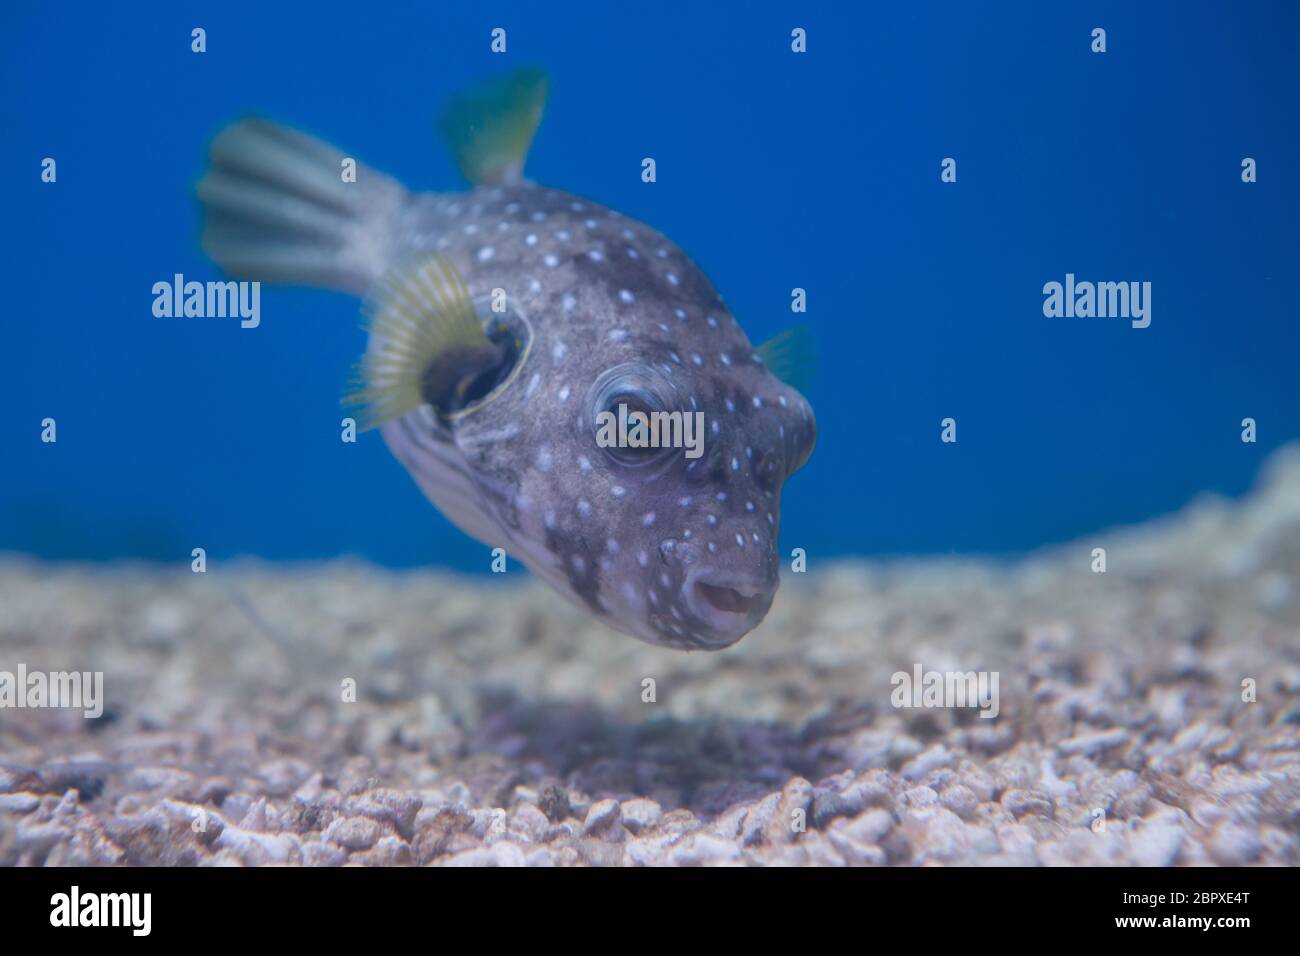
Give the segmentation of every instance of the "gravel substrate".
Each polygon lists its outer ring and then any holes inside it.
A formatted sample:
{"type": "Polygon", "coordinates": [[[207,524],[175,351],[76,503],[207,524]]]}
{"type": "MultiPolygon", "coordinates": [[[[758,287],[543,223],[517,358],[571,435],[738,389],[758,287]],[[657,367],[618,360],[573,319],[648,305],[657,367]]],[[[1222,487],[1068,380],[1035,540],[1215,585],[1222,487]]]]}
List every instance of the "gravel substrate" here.
{"type": "Polygon", "coordinates": [[[546,865],[769,864],[1300,864],[1300,451],[1278,455],[1256,491],[1240,503],[1204,499],[1175,517],[1094,537],[1014,564],[968,561],[841,563],[787,576],[768,621],[733,649],[715,654],[661,651],[608,631],[527,578],[472,579],[432,573],[395,574],[350,561],[308,566],[211,565],[202,576],[181,568],[78,566],[0,559],[0,671],[104,671],[106,714],[96,721],[67,710],[0,710],[0,864],[346,864],[546,865]],[[890,676],[919,664],[928,671],[997,671],[1000,715],[986,720],[970,709],[895,709],[890,676]],[[1107,548],[1107,572],[1092,572],[1094,547],[1107,548]],[[356,681],[356,702],[344,702],[347,678],[356,681]],[[1247,677],[1258,699],[1242,700],[1247,677]]]}

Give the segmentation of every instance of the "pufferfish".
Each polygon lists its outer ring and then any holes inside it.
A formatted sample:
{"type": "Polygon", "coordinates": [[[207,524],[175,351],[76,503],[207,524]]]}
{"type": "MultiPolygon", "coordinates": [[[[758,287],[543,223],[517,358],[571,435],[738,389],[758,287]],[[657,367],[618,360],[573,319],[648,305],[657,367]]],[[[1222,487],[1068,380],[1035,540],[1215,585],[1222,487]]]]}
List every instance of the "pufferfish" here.
{"type": "Polygon", "coordinates": [[[441,122],[470,191],[417,194],[317,139],[264,120],[248,118],[223,129],[210,144],[211,167],[196,189],[207,210],[202,248],[235,278],[337,289],[363,298],[369,337],[352,396],[363,427],[375,427],[430,501],[463,532],[522,561],[529,569],[608,625],[650,643],[682,649],[720,649],[736,642],[765,618],[778,586],[780,497],[784,481],[809,459],[815,440],[815,418],[805,397],[773,373],[798,341],[787,334],[756,350],[701,269],[657,230],[589,200],[525,180],[523,162],[541,118],[548,82],[539,71],[522,71],[453,100],[441,122]],[[704,413],[704,441],[698,452],[597,441],[597,420],[621,406],[645,412],[704,413]]]}

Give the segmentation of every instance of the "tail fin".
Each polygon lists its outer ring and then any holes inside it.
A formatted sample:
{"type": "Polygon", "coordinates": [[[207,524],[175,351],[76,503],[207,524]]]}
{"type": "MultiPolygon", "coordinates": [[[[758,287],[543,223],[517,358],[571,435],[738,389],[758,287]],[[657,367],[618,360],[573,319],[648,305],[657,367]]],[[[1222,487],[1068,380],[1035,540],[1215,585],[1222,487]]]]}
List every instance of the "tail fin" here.
{"type": "Polygon", "coordinates": [[[211,168],[197,186],[197,194],[207,209],[202,248],[219,265],[236,278],[323,287],[362,295],[395,258],[395,227],[408,195],[400,183],[358,165],[354,183],[342,179],[345,155],[324,142],[256,117],[232,124],[217,135],[210,147],[211,168]]]}

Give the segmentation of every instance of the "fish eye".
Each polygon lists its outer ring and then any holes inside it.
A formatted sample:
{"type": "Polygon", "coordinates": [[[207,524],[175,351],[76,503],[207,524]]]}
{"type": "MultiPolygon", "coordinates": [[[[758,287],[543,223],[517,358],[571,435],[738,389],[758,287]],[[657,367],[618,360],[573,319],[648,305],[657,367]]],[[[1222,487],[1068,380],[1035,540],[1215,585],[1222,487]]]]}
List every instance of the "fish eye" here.
{"type": "Polygon", "coordinates": [[[592,389],[591,402],[593,436],[602,450],[613,460],[623,465],[638,466],[666,459],[672,452],[671,447],[630,443],[629,439],[639,415],[649,416],[656,413],[672,411],[677,405],[675,391],[659,374],[648,367],[625,365],[608,370],[598,378],[592,389]]]}
{"type": "MultiPolygon", "coordinates": [[[[656,412],[665,410],[654,396],[642,391],[619,393],[611,397],[603,410],[613,416],[615,420],[633,420],[634,412],[647,416],[656,412]]],[[[666,449],[662,447],[623,445],[612,445],[604,449],[612,458],[625,464],[641,464],[657,459],[666,449]]]]}

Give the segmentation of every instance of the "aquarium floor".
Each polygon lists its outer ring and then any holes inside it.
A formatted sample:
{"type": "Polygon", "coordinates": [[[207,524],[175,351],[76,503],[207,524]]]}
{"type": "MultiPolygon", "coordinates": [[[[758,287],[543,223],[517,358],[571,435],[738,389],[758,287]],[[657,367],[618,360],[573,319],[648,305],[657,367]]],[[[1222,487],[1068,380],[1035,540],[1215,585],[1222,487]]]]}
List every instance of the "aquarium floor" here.
{"type": "Polygon", "coordinates": [[[395,574],[352,562],[305,566],[210,565],[207,573],[0,561],[0,669],[104,671],[106,714],[96,721],[62,710],[0,710],[0,863],[11,864],[849,864],[1300,864],[1300,452],[1279,454],[1258,489],[1240,503],[1206,499],[1163,521],[1107,533],[1017,562],[923,561],[823,565],[787,578],[768,621],[731,651],[693,655],[647,647],[604,629],[524,577],[500,582],[427,573],[395,574]],[[919,664],[928,671],[997,671],[1000,714],[989,720],[970,710],[891,707],[891,675],[919,664]],[[1107,548],[1107,573],[1091,572],[1093,547],[1107,548]],[[1255,701],[1242,700],[1245,679],[1254,680],[1255,701]]]}

